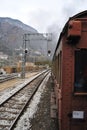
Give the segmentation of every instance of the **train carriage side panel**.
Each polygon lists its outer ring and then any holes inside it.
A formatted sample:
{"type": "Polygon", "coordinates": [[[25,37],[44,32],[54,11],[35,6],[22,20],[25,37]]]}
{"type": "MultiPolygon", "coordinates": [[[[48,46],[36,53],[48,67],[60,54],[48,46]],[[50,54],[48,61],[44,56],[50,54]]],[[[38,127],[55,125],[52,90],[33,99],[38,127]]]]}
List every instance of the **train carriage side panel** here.
{"type": "Polygon", "coordinates": [[[86,72],[87,68],[87,11],[85,11],[83,12],[78,14],[69,19],[64,28],[61,36],[59,39],[58,45],[55,52],[54,58],[56,57],[55,67],[54,68],[57,81],[56,79],[57,88],[56,95],[58,103],[58,112],[59,126],[59,130],[86,130],[87,128],[87,70],[86,72]],[[69,27],[72,22],[73,22],[72,26],[70,27],[69,27]]]}

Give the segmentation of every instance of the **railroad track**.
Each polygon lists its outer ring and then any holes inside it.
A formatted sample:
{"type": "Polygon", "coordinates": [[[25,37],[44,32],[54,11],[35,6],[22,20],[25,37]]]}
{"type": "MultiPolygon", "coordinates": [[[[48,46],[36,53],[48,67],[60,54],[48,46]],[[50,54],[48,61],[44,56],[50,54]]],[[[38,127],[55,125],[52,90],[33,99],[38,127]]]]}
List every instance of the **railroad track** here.
{"type": "Polygon", "coordinates": [[[10,80],[14,78],[17,78],[18,76],[18,74],[16,73],[12,74],[10,74],[0,75],[0,83],[10,80]]]}
{"type": "Polygon", "coordinates": [[[24,86],[19,90],[17,91],[12,95],[8,98],[3,101],[0,105],[0,130],[12,130],[16,124],[18,120],[24,111],[26,107],[29,103],[34,95],[38,89],[39,86],[43,80],[47,75],[50,72],[43,72],[43,73],[37,76],[37,78],[35,75],[35,79],[34,79],[28,83],[28,84],[24,86]]]}

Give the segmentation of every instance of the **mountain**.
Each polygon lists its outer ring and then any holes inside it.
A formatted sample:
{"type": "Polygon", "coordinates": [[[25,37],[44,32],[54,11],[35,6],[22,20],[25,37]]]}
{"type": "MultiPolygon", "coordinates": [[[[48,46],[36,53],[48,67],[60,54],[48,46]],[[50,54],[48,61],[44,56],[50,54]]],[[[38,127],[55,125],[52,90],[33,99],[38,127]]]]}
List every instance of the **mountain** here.
{"type": "Polygon", "coordinates": [[[14,19],[6,17],[0,17],[0,51],[1,51],[7,54],[12,54],[12,52],[14,49],[15,48],[20,48],[18,47],[22,46],[23,42],[23,35],[26,33],[38,33],[38,31],[30,26],[27,25],[16,19],[14,19]]]}
{"type": "MultiPolygon", "coordinates": [[[[51,50],[52,50],[54,45],[51,45],[53,44],[47,42],[46,37],[46,35],[38,33],[38,31],[30,26],[27,25],[20,21],[19,20],[6,17],[0,17],[0,52],[4,52],[3,53],[8,55],[10,56],[14,55],[15,52],[18,56],[21,52],[22,51],[18,52],[18,51],[22,46],[25,41],[23,38],[24,34],[32,34],[34,35],[29,35],[28,40],[26,40],[26,48],[28,48],[28,53],[29,59],[33,56],[34,58],[40,56],[42,56],[46,58],[47,57],[47,53],[51,46],[51,50]]],[[[50,54],[53,54],[53,51],[51,51],[52,53],[50,54]]],[[[43,58],[42,59],[43,61],[43,58]]]]}

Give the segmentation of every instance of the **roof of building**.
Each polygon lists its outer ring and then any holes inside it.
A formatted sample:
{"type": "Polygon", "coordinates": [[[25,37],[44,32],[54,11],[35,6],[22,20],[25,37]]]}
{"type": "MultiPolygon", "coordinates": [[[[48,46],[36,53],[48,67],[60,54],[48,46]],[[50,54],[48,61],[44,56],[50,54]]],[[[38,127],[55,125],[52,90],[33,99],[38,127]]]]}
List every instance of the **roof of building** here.
{"type": "Polygon", "coordinates": [[[84,11],[79,13],[69,18],[69,19],[66,23],[61,33],[60,34],[56,48],[54,54],[53,59],[53,61],[58,47],[60,43],[60,41],[62,37],[66,31],[68,26],[69,21],[75,19],[80,18],[84,17],[83,18],[87,16],[87,10],[84,11]]]}

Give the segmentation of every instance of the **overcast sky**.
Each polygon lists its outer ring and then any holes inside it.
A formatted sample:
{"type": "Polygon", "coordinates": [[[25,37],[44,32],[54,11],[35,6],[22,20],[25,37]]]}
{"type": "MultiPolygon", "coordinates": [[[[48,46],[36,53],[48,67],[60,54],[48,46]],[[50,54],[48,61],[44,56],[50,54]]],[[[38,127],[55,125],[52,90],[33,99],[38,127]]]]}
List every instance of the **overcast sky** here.
{"type": "Polygon", "coordinates": [[[9,17],[20,20],[21,21],[26,24],[31,26],[38,30],[40,33],[44,33],[48,31],[60,31],[61,29],[64,25],[68,19],[70,17],[76,14],[87,9],[87,0],[0,0],[0,17],[9,17]]]}

